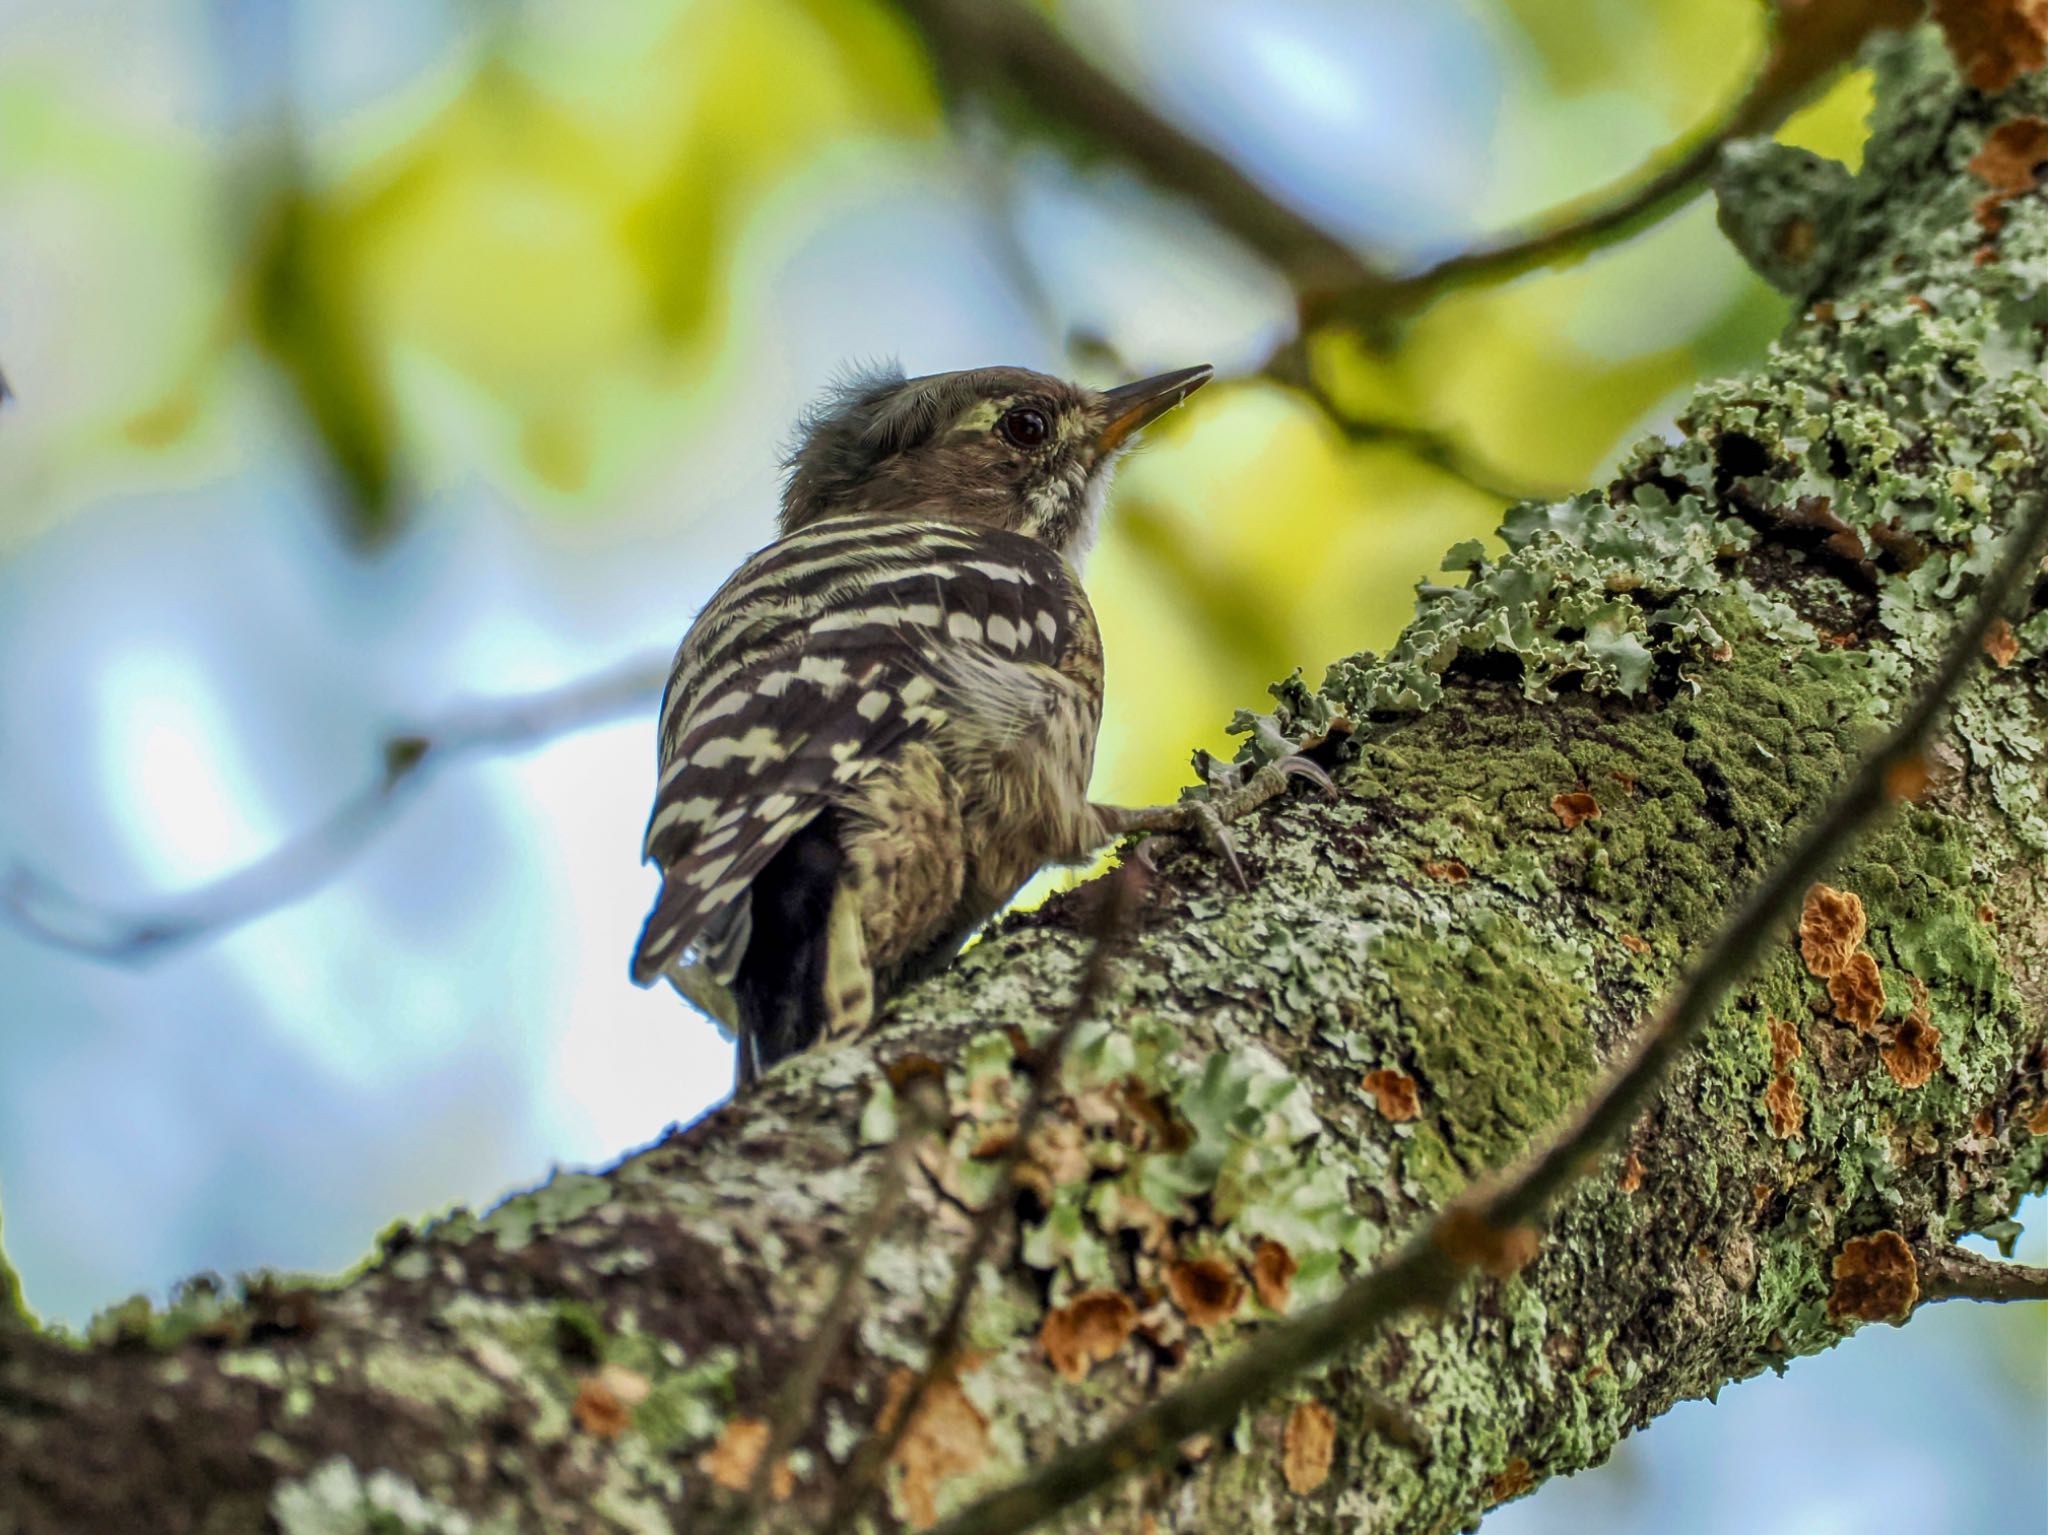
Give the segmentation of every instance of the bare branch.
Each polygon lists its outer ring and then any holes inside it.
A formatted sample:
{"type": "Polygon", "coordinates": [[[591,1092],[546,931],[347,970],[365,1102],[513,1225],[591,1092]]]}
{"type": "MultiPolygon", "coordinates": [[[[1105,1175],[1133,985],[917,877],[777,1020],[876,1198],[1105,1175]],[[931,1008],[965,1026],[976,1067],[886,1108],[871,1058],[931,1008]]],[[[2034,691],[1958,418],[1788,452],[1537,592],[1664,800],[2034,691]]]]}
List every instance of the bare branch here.
{"type": "Polygon", "coordinates": [[[985,1497],[935,1528],[937,1535],[1016,1535],[1153,1462],[1190,1434],[1218,1431],[1306,1369],[1363,1343],[1393,1316],[1448,1300],[1474,1265],[1510,1272],[1535,1251],[1534,1221],[1633,1123],[1673,1059],[1694,1040],[1814,880],[1829,871],[1860,831],[1893,801],[1896,784],[1925,777],[1910,771],[1953,695],[1981,660],[1983,640],[2037,570],[2048,525],[2048,495],[2037,494],[1974,607],[1910,710],[1861,762],[1851,779],[1723,924],[1627,1061],[1608,1077],[1569,1128],[1518,1167],[1449,1205],[1403,1244],[1389,1263],[1351,1283],[1334,1301],[1267,1330],[1225,1362],[1133,1414],[1106,1434],[1063,1452],[1017,1483],[985,1497]]]}
{"type": "Polygon", "coordinates": [[[81,898],[39,872],[17,864],[0,881],[0,921],[50,946],[103,961],[132,965],[148,963],[193,942],[209,939],[308,896],[331,879],[390,823],[434,769],[457,758],[514,753],[631,713],[658,697],[672,664],[667,653],[640,657],[558,688],[462,705],[437,721],[390,734],[379,743],[380,772],[325,818],[248,865],[145,909],[118,909],[81,898]]]}
{"type": "Polygon", "coordinates": [[[2048,1299],[2048,1268],[2008,1262],[1953,1245],[1918,1253],[1920,1304],[1956,1299],[1965,1299],[1996,1303],[2048,1299]]]}
{"type": "Polygon", "coordinates": [[[1010,0],[897,0],[897,7],[923,37],[943,84],[954,96],[983,96],[999,107],[1019,108],[1026,121],[1054,124],[1071,132],[1085,150],[1131,164],[1157,185],[1189,197],[1230,233],[1276,266],[1302,291],[1341,290],[1386,280],[1345,243],[1275,197],[1222,154],[1171,123],[1067,41],[1049,21],[1010,0]]]}
{"type": "Polygon", "coordinates": [[[1391,418],[1367,416],[1350,411],[1316,378],[1304,345],[1297,339],[1276,349],[1264,367],[1265,376],[1306,396],[1355,445],[1390,445],[1461,482],[1481,494],[1505,502],[1558,499],[1566,493],[1565,488],[1524,479],[1494,464],[1455,436],[1443,430],[1391,418]]]}
{"type": "Polygon", "coordinates": [[[1344,436],[1353,443],[1361,446],[1382,445],[1397,448],[1416,460],[1435,469],[1484,496],[1504,503],[1558,499],[1563,493],[1561,486],[1516,479],[1512,472],[1496,466],[1454,436],[1437,429],[1391,419],[1349,415],[1319,389],[1309,392],[1344,436]]]}
{"type": "Polygon", "coordinates": [[[978,95],[1022,109],[1025,120],[1057,125],[1090,152],[1123,160],[1161,187],[1185,197],[1281,271],[1297,291],[1304,327],[1336,322],[1368,330],[1396,321],[1456,287],[1503,281],[1537,268],[1567,262],[1626,239],[1680,209],[1703,191],[1722,149],[1734,139],[1773,132],[1846,63],[1874,30],[1909,24],[1920,12],[1919,0],[1774,0],[1772,48],[1750,86],[1716,116],[1658,152],[1632,174],[1540,216],[1527,225],[1407,275],[1397,275],[1275,196],[1219,152],[1175,125],[1070,44],[1048,21],[1010,0],[895,0],[927,44],[940,76],[955,95],[978,95]]]}
{"type": "Polygon", "coordinates": [[[1548,211],[1525,226],[1397,279],[1305,296],[1304,323],[1336,320],[1366,326],[1398,318],[1457,288],[1505,281],[1538,268],[1567,263],[1627,239],[1678,211],[1704,190],[1723,149],[1737,139],[1773,133],[1830,78],[1853,60],[1862,43],[1875,31],[1910,24],[1919,17],[1920,0],[1772,0],[1773,42],[1759,75],[1721,113],[1662,149],[1626,178],[1548,211]]]}
{"type": "Polygon", "coordinates": [[[969,1309],[982,1269],[1006,1214],[1013,1209],[1017,1175],[1030,1141],[1057,1094],[1064,1057],[1077,1029],[1097,1011],[1107,986],[1115,951],[1132,924],[1149,880],[1143,857],[1132,857],[1101,882],[1089,920],[1093,941],[1074,996],[1051,1037],[1038,1049],[1027,1094],[1008,1147],[1004,1150],[993,1190],[977,1212],[968,1243],[956,1271],[953,1287],[929,1343],[925,1364],[887,1426],[865,1441],[844,1479],[822,1529],[829,1533],[849,1529],[881,1488],[886,1467],[934,1384],[955,1369],[969,1309]]]}

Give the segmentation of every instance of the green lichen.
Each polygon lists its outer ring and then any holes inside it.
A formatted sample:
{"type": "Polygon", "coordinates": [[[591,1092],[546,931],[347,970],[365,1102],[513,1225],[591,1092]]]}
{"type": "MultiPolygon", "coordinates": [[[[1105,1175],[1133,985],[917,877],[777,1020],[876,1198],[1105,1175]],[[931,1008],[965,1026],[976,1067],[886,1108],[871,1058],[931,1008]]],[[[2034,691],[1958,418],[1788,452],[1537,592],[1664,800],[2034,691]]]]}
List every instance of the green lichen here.
{"type": "Polygon", "coordinates": [[[615,1454],[652,1457],[651,1464],[715,1435],[731,1405],[739,1354],[725,1345],[691,1358],[671,1340],[646,1331],[626,1315],[608,1327],[592,1307],[578,1301],[510,1302],[457,1294],[435,1314],[437,1321],[459,1344],[446,1361],[420,1362],[378,1351],[365,1360],[365,1372],[379,1388],[411,1400],[444,1407],[471,1421],[489,1421],[515,1397],[533,1412],[529,1435],[537,1443],[558,1442],[577,1432],[572,1407],[585,1380],[605,1366],[622,1367],[646,1383],[646,1396],[633,1406],[624,1432],[613,1444],[615,1454]]]}
{"type": "Polygon", "coordinates": [[[1523,930],[1487,912],[1474,912],[1465,929],[1426,943],[1411,937],[1383,940],[1373,955],[1385,972],[1413,1046],[1438,1124],[1469,1176],[1504,1166],[1537,1132],[1560,1121],[1591,1081],[1593,1061],[1582,1023],[1588,997],[1568,958],[1563,964],[1528,945],[1523,930]]]}
{"type": "Polygon", "coordinates": [[[424,1405],[447,1410],[468,1421],[481,1421],[501,1409],[505,1394],[481,1369],[458,1357],[424,1357],[406,1348],[391,1346],[370,1350],[362,1360],[362,1377],[374,1389],[424,1405]]]}
{"type": "Polygon", "coordinates": [[[859,1131],[862,1144],[868,1146],[883,1146],[894,1142],[898,1131],[897,1101],[893,1086],[885,1077],[876,1082],[860,1120],[859,1131]]]}
{"type": "Polygon", "coordinates": [[[1335,1280],[1339,1257],[1366,1262],[1376,1249],[1377,1233],[1370,1234],[1352,1196],[1350,1173],[1342,1159],[1332,1156],[1313,1097],[1299,1080],[1257,1046],[1210,1055],[1197,1071],[1167,1078],[1166,1095],[1194,1135],[1186,1150],[1147,1159],[1141,1185],[1152,1200],[1207,1198],[1209,1227],[1219,1248],[1248,1255],[1261,1237],[1287,1246],[1307,1273],[1296,1278],[1310,1299],[1318,1298],[1324,1279],[1335,1280]]]}
{"type": "Polygon", "coordinates": [[[249,1380],[280,1390],[284,1389],[287,1383],[287,1373],[283,1361],[273,1352],[261,1349],[238,1349],[224,1352],[219,1361],[218,1367],[221,1373],[232,1378],[249,1380]]]}
{"type": "Polygon", "coordinates": [[[540,1188],[511,1196],[487,1214],[479,1224],[480,1230],[494,1234],[501,1250],[515,1251],[539,1237],[574,1221],[605,1204],[612,1196],[611,1185],[599,1175],[557,1172],[540,1188]]]}
{"type": "Polygon", "coordinates": [[[604,1520],[604,1529],[623,1532],[627,1535],[673,1535],[674,1530],[659,1499],[632,1491],[613,1482],[609,1482],[591,1498],[592,1509],[604,1520]]]}
{"type": "MultiPolygon", "coordinates": [[[[18,1325],[32,1325],[33,1320],[27,1309],[17,1273],[6,1257],[4,1241],[0,1241],[0,1329],[18,1325]]],[[[0,1226],[0,1238],[4,1238],[4,1226],[0,1226]]]]}
{"type": "Polygon", "coordinates": [[[262,1271],[240,1277],[232,1290],[215,1274],[196,1275],[177,1284],[162,1307],[140,1293],[93,1315],[83,1334],[89,1343],[168,1352],[196,1337],[224,1343],[244,1336],[253,1323],[282,1301],[310,1308],[316,1295],[333,1290],[342,1281],[315,1276],[262,1271]]]}
{"type": "Polygon", "coordinates": [[[1745,139],[1724,145],[1714,179],[1722,230],[1760,275],[1783,292],[1802,298],[1816,288],[1841,255],[1837,243],[1844,224],[1843,213],[1853,193],[1853,178],[1845,165],[1803,149],[1759,139],[1745,139]]]}
{"type": "Polygon", "coordinates": [[[651,1388],[648,1396],[634,1409],[631,1429],[656,1454],[667,1455],[687,1445],[704,1442],[716,1434],[730,1408],[739,1357],[735,1350],[722,1348],[683,1368],[667,1365],[650,1370],[651,1388]]]}
{"type": "Polygon", "coordinates": [[[1057,1293],[1119,1284],[1117,1233],[1156,1221],[1202,1233],[1199,1250],[1247,1260],[1261,1238],[1285,1244],[1300,1266],[1295,1286],[1307,1299],[1320,1298],[1338,1282],[1344,1265],[1368,1261],[1380,1238],[1357,1209],[1346,1160],[1333,1152],[1306,1086],[1259,1046],[1203,1054],[1189,1049],[1179,1030],[1139,1016],[1114,1027],[1098,1023],[1078,1031],[1064,1077],[1076,1097],[1110,1101],[1111,1092],[1142,1097],[1162,1123],[1138,1145],[1111,1133],[1086,1142],[1091,1177],[1057,1186],[1045,1215],[1026,1228],[1023,1253],[1029,1265],[1058,1275],[1057,1293]]]}
{"type": "MultiPolygon", "coordinates": [[[[1526,503],[1512,510],[1500,530],[1507,552],[1492,558],[1475,540],[1460,544],[1445,557],[1444,571],[1465,574],[1464,585],[1420,585],[1415,617],[1387,657],[1361,654],[1332,665],[1320,693],[1335,712],[1353,718],[1426,711],[1442,700],[1444,675],[1454,663],[1493,658],[1512,664],[1524,697],[1546,701],[1566,684],[1591,692],[1638,698],[1649,687],[1660,655],[1694,659],[1724,644],[1708,607],[1728,586],[1718,562],[1748,544],[1748,534],[1737,524],[1708,514],[1696,496],[1673,503],[1654,491],[1618,507],[1596,492],[1548,504],[1526,503]]],[[[1274,740],[1256,733],[1257,716],[1243,716],[1238,725],[1254,730],[1250,753],[1270,755],[1274,740]]],[[[1285,741],[1320,722],[1312,711],[1308,719],[1279,721],[1277,735],[1285,741]]]]}
{"type": "Polygon", "coordinates": [[[281,1535],[490,1535],[513,1527],[507,1522],[479,1523],[460,1511],[427,1496],[405,1479],[384,1468],[363,1476],[349,1460],[335,1456],[304,1478],[279,1484],[269,1507],[281,1535]]]}

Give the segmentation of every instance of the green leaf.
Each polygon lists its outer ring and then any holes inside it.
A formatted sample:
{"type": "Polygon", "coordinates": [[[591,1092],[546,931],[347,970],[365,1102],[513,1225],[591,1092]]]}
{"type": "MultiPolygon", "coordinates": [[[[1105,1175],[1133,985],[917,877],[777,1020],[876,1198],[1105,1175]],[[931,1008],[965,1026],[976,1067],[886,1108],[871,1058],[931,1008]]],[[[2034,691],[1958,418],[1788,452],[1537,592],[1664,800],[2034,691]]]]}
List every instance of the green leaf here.
{"type": "Polygon", "coordinates": [[[396,469],[398,428],[382,359],[374,345],[349,242],[333,213],[293,182],[275,194],[253,262],[249,321],[255,340],[290,383],[307,422],[335,477],[345,529],[357,543],[374,547],[397,530],[400,507],[396,469]]]}

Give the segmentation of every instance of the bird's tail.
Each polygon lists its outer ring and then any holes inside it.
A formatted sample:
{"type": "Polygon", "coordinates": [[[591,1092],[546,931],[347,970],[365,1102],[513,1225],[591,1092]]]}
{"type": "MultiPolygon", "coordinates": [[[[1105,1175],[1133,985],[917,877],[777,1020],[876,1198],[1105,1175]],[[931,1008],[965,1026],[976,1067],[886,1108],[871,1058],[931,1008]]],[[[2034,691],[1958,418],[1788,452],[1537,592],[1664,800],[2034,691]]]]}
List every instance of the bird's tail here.
{"type": "Polygon", "coordinates": [[[764,869],[750,890],[753,920],[749,940],[731,986],[738,1031],[737,1087],[745,1088],[774,1063],[826,1037],[864,1027],[873,1008],[873,983],[856,902],[844,879],[846,861],[839,839],[838,816],[827,812],[791,840],[764,869]]]}

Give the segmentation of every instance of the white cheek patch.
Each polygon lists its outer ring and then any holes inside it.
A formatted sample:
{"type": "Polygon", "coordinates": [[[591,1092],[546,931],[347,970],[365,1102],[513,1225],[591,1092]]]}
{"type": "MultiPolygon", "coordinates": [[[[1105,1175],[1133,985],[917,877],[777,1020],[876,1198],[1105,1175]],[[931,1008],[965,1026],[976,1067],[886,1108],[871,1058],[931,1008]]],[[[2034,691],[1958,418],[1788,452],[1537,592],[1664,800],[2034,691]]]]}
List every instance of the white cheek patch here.
{"type": "Polygon", "coordinates": [[[1071,564],[1078,568],[1092,549],[1099,531],[1102,514],[1113,469],[1104,463],[1089,477],[1081,493],[1080,515],[1075,520],[1073,533],[1062,553],[1071,564]]]}

